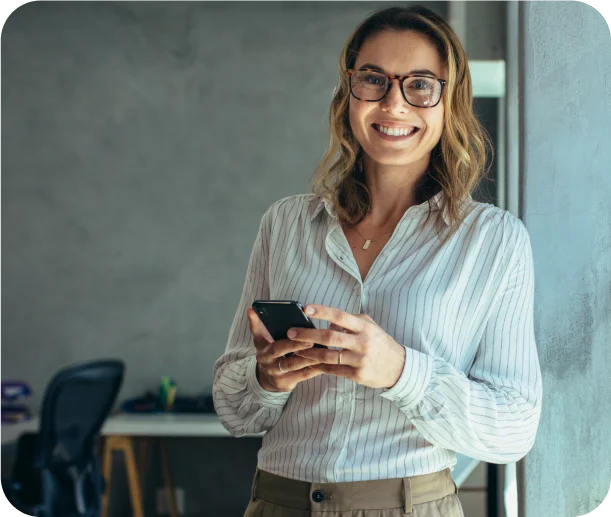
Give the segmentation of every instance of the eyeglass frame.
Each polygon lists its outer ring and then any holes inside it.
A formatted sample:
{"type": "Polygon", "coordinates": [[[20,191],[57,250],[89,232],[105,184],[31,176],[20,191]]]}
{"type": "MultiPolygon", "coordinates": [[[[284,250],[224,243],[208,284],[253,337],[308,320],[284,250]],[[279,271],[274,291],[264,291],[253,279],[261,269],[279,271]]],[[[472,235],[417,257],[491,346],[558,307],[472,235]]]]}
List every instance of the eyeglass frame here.
{"type": "Polygon", "coordinates": [[[360,70],[348,69],[346,71],[349,77],[349,88],[352,95],[357,99],[366,102],[378,102],[385,98],[393,84],[393,79],[399,79],[400,90],[405,101],[411,106],[426,109],[436,107],[441,101],[443,94],[445,85],[447,84],[447,81],[433,76],[418,74],[411,74],[403,76],[397,75],[390,75],[370,68],[358,69],[360,70]],[[407,98],[403,86],[405,79],[418,77],[434,79],[441,84],[441,90],[439,99],[433,106],[421,106],[412,104],[407,98]],[[354,94],[352,87],[352,75],[357,72],[363,72],[365,71],[373,72],[387,77],[389,80],[388,86],[382,97],[376,100],[371,100],[361,99],[354,94]]]}

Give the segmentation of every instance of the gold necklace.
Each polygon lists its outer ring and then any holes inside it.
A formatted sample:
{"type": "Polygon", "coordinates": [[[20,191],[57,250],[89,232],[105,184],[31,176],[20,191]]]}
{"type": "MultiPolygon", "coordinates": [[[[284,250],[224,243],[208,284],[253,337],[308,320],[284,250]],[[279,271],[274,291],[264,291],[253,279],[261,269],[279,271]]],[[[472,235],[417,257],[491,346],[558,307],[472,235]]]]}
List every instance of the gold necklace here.
{"type": "Polygon", "coordinates": [[[367,250],[372,242],[374,242],[392,234],[394,232],[390,232],[379,237],[374,239],[367,239],[363,237],[357,229],[353,225],[353,228],[356,232],[365,242],[362,248],[363,250],[367,250]]]}

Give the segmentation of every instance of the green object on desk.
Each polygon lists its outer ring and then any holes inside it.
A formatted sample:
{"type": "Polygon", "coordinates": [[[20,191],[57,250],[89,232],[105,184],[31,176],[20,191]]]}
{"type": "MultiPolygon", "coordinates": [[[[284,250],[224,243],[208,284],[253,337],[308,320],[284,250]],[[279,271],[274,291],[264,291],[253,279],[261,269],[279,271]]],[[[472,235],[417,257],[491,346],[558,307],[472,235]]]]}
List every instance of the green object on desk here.
{"type": "Polygon", "coordinates": [[[176,398],[176,394],[177,388],[175,382],[167,376],[163,376],[161,380],[159,395],[160,404],[164,410],[168,411],[172,409],[176,398]]]}

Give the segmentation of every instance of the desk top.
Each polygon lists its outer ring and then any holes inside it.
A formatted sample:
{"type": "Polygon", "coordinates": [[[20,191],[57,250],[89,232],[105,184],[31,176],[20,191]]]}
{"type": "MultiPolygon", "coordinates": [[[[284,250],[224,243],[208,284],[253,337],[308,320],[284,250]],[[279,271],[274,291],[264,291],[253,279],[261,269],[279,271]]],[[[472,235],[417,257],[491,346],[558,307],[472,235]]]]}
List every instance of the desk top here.
{"type": "MultiPolygon", "coordinates": [[[[108,418],[102,429],[102,435],[120,435],[158,437],[231,437],[230,433],[223,427],[216,413],[196,414],[150,413],[135,414],[131,413],[118,413],[108,418]]],[[[29,421],[12,424],[1,424],[1,440],[2,446],[16,441],[19,435],[24,432],[36,431],[40,425],[37,417],[29,421]]],[[[457,463],[451,475],[459,488],[477,466],[480,461],[457,453],[457,463]]],[[[262,437],[265,433],[249,436],[262,437]]]]}
{"type": "MultiPolygon", "coordinates": [[[[171,437],[231,437],[230,433],[225,429],[215,413],[195,414],[155,413],[143,413],[139,414],[127,413],[119,413],[108,417],[101,431],[101,435],[117,435],[171,437]]],[[[2,445],[16,441],[20,433],[36,431],[39,426],[39,419],[35,418],[29,421],[12,424],[2,424],[1,429],[2,445]]],[[[264,436],[263,432],[253,436],[264,436]]]]}
{"type": "Polygon", "coordinates": [[[102,429],[102,435],[162,436],[167,437],[231,437],[230,433],[223,427],[216,413],[194,414],[160,413],[148,414],[119,413],[108,418],[102,429]]]}
{"type": "Polygon", "coordinates": [[[39,426],[38,418],[34,418],[34,419],[27,421],[15,423],[2,423],[0,428],[1,440],[2,445],[9,444],[16,441],[17,439],[22,433],[27,432],[37,431],[39,426]]]}

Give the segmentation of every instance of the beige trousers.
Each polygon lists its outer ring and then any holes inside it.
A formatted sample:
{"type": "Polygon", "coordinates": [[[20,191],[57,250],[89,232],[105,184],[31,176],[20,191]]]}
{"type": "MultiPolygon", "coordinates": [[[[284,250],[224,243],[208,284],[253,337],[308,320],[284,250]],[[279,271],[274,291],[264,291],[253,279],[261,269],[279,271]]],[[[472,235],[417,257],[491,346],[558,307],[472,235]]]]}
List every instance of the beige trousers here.
{"type": "Polygon", "coordinates": [[[253,481],[250,502],[243,517],[404,517],[408,515],[414,517],[464,517],[456,485],[451,477],[449,469],[428,475],[381,480],[332,483],[312,483],[284,478],[257,468],[253,481]]]}

